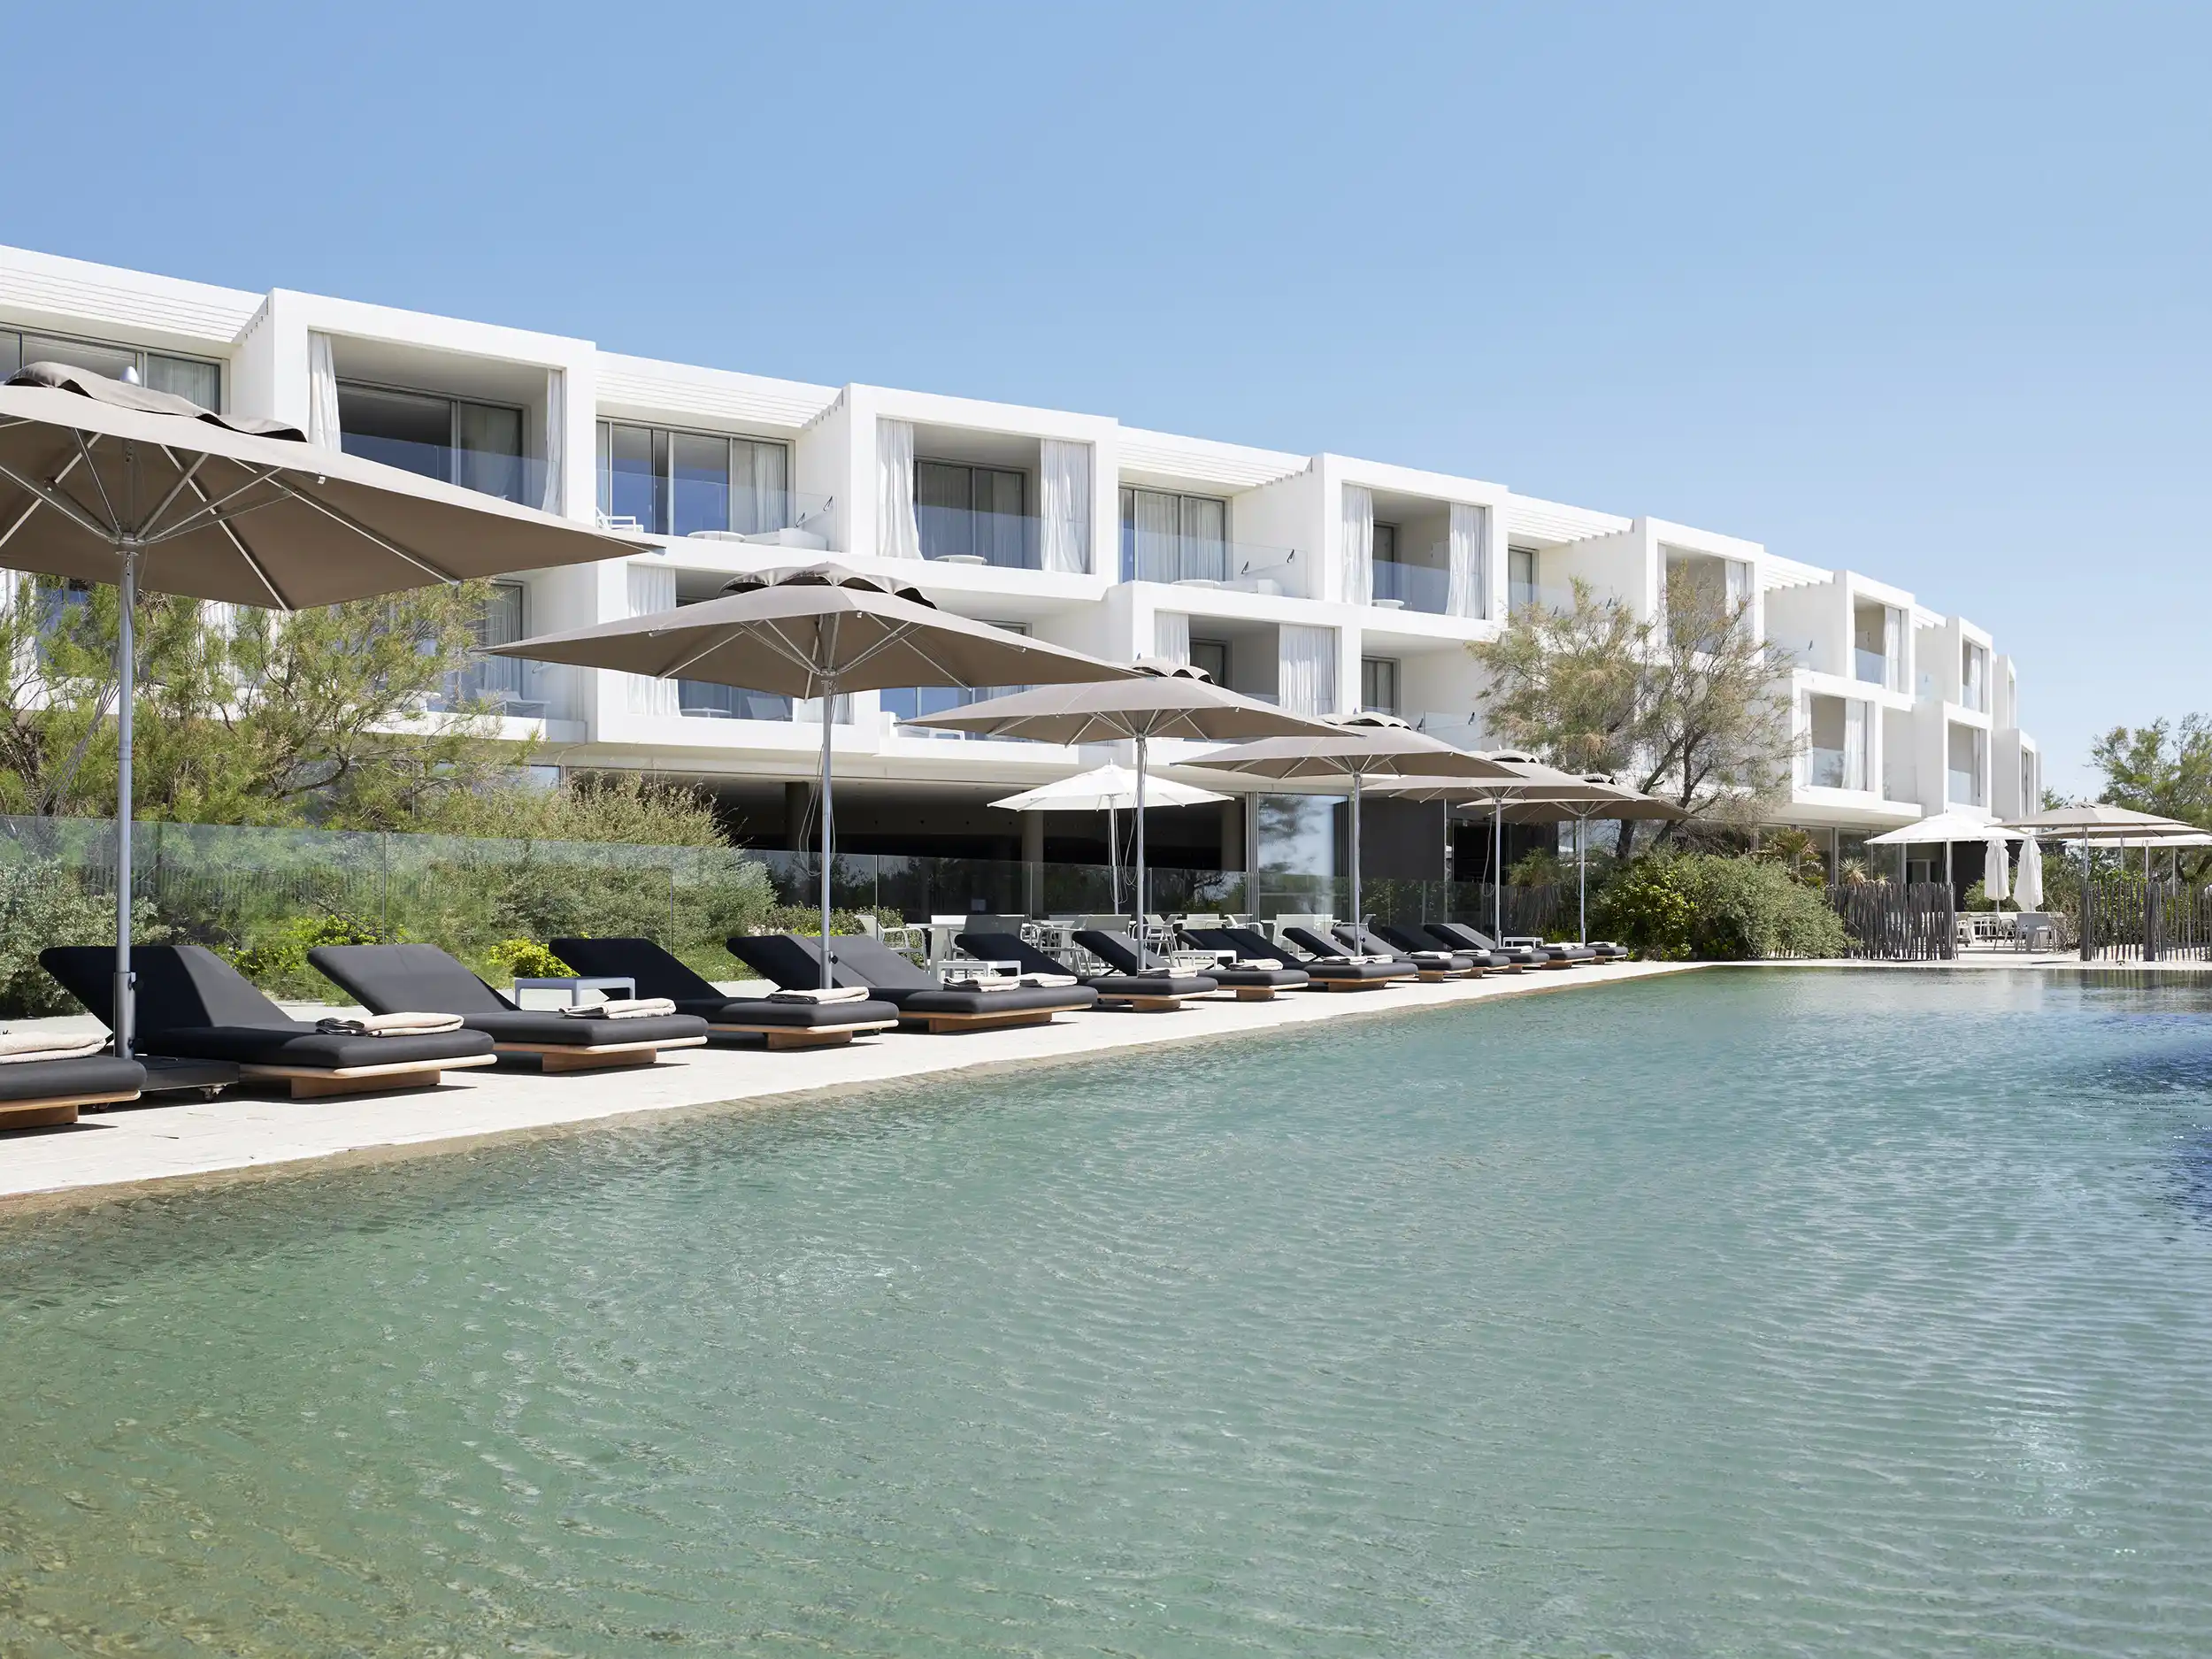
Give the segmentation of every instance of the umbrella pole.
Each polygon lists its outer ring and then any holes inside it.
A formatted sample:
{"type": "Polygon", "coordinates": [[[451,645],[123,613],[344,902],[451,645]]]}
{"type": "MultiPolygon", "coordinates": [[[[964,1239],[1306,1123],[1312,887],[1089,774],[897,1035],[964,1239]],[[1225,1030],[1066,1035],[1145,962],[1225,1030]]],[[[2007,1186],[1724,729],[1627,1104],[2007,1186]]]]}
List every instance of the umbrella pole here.
{"type": "Polygon", "coordinates": [[[1586,945],[1586,849],[1585,838],[1588,819],[1586,815],[1577,818],[1577,823],[1578,943],[1586,945]]]}
{"type": "Polygon", "coordinates": [[[1110,803],[1108,808],[1109,828],[1110,872],[1111,885],[1111,908],[1114,914],[1120,915],[1118,811],[1110,803]]]}
{"type": "Polygon", "coordinates": [[[1494,837],[1493,857],[1494,918],[1493,941],[1502,947],[1502,903],[1503,876],[1502,858],[1502,795],[1494,797],[1494,837]]]}
{"type": "Polygon", "coordinates": [[[1361,941],[1360,949],[1364,952],[1363,918],[1361,903],[1361,848],[1360,844],[1362,788],[1362,774],[1357,769],[1351,772],[1352,783],[1350,803],[1350,832],[1349,835],[1351,920],[1356,938],[1361,941]]]}
{"type": "Polygon", "coordinates": [[[1148,755],[1147,739],[1141,734],[1134,739],[1136,763],[1134,871],[1134,923],[1133,933],[1141,953],[1144,949],[1144,918],[1146,911],[1145,786],[1148,755]]]}
{"type": "Polygon", "coordinates": [[[833,768],[832,747],[833,702],[836,695],[834,680],[824,681],[821,703],[822,747],[820,763],[821,793],[820,833],[821,859],[820,881],[820,946],[822,967],[822,990],[833,987],[833,959],[831,947],[833,812],[832,795],[833,768]]]}
{"type": "Polygon", "coordinates": [[[133,924],[133,812],[134,798],[134,626],[138,549],[127,543],[122,549],[117,666],[119,684],[118,721],[117,874],[116,959],[111,999],[114,1051],[120,1059],[131,1056],[134,1021],[134,979],[130,960],[133,924]]]}

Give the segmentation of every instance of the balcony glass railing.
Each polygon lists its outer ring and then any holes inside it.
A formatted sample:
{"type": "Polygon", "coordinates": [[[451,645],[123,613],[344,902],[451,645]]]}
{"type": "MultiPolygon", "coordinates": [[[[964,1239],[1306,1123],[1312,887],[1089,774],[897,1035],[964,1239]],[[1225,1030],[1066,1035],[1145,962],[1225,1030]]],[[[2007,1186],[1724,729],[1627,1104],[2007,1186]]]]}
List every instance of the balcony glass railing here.
{"type": "Polygon", "coordinates": [[[1985,804],[1977,772],[1951,769],[1947,775],[1947,801],[1953,804],[1979,807],[1985,804]]]}
{"type": "Polygon", "coordinates": [[[921,550],[925,558],[1003,568],[1040,569],[1040,520],[1034,516],[920,504],[915,509],[921,550]]]}
{"type": "Polygon", "coordinates": [[[679,680],[679,712],[691,718],[789,722],[792,718],[792,701],[789,697],[703,682],[679,680]]]}
{"type": "Polygon", "coordinates": [[[820,545],[830,498],[786,490],[727,489],[711,483],[695,486],[692,499],[679,492],[672,511],[665,511],[659,501],[641,492],[603,492],[599,511],[605,526],[647,534],[712,539],[731,539],[772,543],[796,536],[796,545],[820,545]],[[812,543],[802,539],[810,534],[818,539],[812,543]]]}
{"type": "Polygon", "coordinates": [[[1379,559],[1372,562],[1371,603],[1378,607],[1415,611],[1439,615],[1447,614],[1449,581],[1448,572],[1433,567],[1379,559]]]}
{"type": "Polygon", "coordinates": [[[1855,678],[1860,682],[1881,686],[1887,685],[1887,658],[1883,653],[1859,648],[1854,648],[1855,678]]]}
{"type": "Polygon", "coordinates": [[[1846,788],[1846,753],[1843,749],[1815,747],[1808,749],[1806,782],[1813,787],[1846,788]]]}
{"type": "Polygon", "coordinates": [[[342,452],[531,507],[543,506],[549,467],[541,458],[496,453],[348,432],[341,434],[342,452]]]}
{"type": "MultiPolygon", "coordinates": [[[[879,704],[887,717],[897,721],[911,720],[925,715],[946,712],[1025,688],[1017,686],[987,688],[935,687],[886,689],[879,693],[879,704]]],[[[902,726],[895,727],[896,735],[926,740],[1018,741],[1002,739],[984,740],[983,734],[902,726]]]]}
{"type": "Polygon", "coordinates": [[[1294,554],[1293,549],[1203,537],[1141,534],[1133,526],[1122,526],[1121,580],[1216,586],[1247,592],[1278,594],[1285,592],[1294,554]]]}

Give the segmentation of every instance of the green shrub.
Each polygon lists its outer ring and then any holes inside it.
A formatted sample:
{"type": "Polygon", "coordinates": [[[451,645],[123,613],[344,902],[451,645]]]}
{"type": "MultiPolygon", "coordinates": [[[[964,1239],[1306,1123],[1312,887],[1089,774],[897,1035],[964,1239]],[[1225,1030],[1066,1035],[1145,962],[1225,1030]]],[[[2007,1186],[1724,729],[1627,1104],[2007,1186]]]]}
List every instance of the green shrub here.
{"type": "Polygon", "coordinates": [[[1599,935],[1616,939],[1647,958],[1668,960],[1741,960],[1783,956],[1833,957],[1847,954],[1849,937],[1822,894],[1797,881],[1786,868],[1765,860],[1706,854],[1646,857],[1622,868],[1607,884],[1594,907],[1594,920],[1599,935]]]}
{"type": "Polygon", "coordinates": [[[326,913],[291,918],[258,933],[243,948],[227,954],[239,971],[270,995],[296,1000],[329,1002],[335,994],[333,985],[311,965],[307,952],[317,947],[380,943],[375,932],[359,921],[342,914],[326,913]]]}
{"type": "MultiPolygon", "coordinates": [[[[744,931],[812,935],[818,935],[820,927],[819,906],[778,905],[771,909],[757,927],[744,931]]],[[[895,913],[834,909],[831,911],[831,929],[833,935],[864,933],[864,918],[874,918],[878,927],[900,925],[903,918],[895,913]]]]}
{"type": "Polygon", "coordinates": [[[546,946],[526,939],[509,939],[494,943],[487,953],[487,962],[497,977],[509,980],[518,978],[548,978],[571,976],[574,971],[546,946]]]}
{"type": "MultiPolygon", "coordinates": [[[[115,936],[115,906],[111,895],[89,890],[68,869],[53,863],[30,862],[0,867],[0,1018],[35,1018],[81,1012],[81,1008],[39,964],[39,952],[50,945],[112,945],[115,936]]],[[[158,925],[152,902],[142,899],[134,905],[134,939],[143,943],[166,942],[168,931],[158,925]]]]}

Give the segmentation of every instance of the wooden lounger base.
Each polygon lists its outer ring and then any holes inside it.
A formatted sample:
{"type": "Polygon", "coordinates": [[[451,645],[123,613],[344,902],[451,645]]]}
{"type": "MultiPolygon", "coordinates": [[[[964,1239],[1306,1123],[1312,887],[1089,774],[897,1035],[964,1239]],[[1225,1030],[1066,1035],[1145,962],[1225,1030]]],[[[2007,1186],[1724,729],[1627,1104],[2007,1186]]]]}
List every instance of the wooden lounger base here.
{"type": "Polygon", "coordinates": [[[1179,996],[1119,996],[1109,997],[1102,995],[1097,1006],[1102,1009],[1111,1008],[1133,1011],[1151,1012],[1174,1011],[1181,1008],[1186,999],[1179,996]]]}
{"type": "Polygon", "coordinates": [[[1334,993],[1342,993],[1379,990],[1401,982],[1402,976],[1394,976],[1387,979],[1373,978],[1348,979],[1324,978],[1317,976],[1310,980],[1310,988],[1334,993]]]}
{"type": "Polygon", "coordinates": [[[773,1052],[848,1044],[854,1036],[895,1029],[899,1022],[895,1019],[833,1026],[808,1027],[718,1024],[710,1026],[710,1036],[758,1036],[764,1039],[766,1048],[773,1052]]]}
{"type": "Polygon", "coordinates": [[[1002,1013],[970,1013],[919,1012],[901,1014],[900,1025],[920,1027],[933,1034],[1049,1024],[1057,1012],[1076,1011],[1071,1009],[1028,1009],[1010,1010],[1002,1013]]]}
{"type": "Polygon", "coordinates": [[[1241,1002],[1267,1002],[1275,999],[1276,988],[1271,986],[1239,986],[1228,988],[1233,989],[1235,1000],[1241,1002]]]}
{"type": "Polygon", "coordinates": [[[708,1040],[703,1036],[626,1043],[585,1046],[562,1046],[503,1043],[495,1044],[495,1055],[538,1057],[544,1073],[565,1073],[655,1064],[660,1049],[703,1046],[708,1040]]]}
{"type": "Polygon", "coordinates": [[[55,1099],[0,1103],[0,1131],[65,1125],[76,1123],[81,1108],[127,1102],[139,1099],[138,1091],[130,1091],[55,1099]]]}
{"type": "Polygon", "coordinates": [[[479,1055],[426,1064],[419,1062],[403,1062],[368,1066],[329,1069],[242,1064],[238,1067],[242,1080],[287,1081],[293,1099],[315,1099],[393,1090],[435,1087],[443,1071],[495,1064],[496,1055],[479,1055]]]}

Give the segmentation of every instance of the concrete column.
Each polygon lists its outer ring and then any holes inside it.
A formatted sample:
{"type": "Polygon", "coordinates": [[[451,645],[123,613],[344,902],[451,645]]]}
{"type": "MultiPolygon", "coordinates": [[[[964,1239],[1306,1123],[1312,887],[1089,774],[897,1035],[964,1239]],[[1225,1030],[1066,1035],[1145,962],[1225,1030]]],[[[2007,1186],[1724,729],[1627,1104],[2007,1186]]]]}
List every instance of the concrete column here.
{"type": "Polygon", "coordinates": [[[1025,912],[1033,917],[1041,914],[1046,813],[1039,812],[1021,813],[1021,854],[1024,865],[1025,912]]]}
{"type": "Polygon", "coordinates": [[[1238,872],[1246,868],[1245,798],[1232,796],[1221,803],[1219,810],[1219,868],[1225,872],[1238,872]]]}

